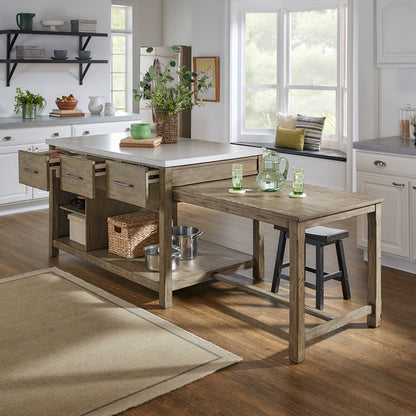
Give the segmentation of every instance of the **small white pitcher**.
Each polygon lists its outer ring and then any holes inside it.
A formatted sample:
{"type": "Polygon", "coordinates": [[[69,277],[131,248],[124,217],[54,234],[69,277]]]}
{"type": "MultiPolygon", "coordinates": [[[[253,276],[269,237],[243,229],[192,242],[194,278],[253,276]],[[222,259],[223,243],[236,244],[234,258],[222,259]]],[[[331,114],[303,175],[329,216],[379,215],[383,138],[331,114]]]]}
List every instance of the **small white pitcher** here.
{"type": "Polygon", "coordinates": [[[88,107],[89,110],[92,115],[98,115],[102,112],[105,100],[105,98],[100,96],[91,96],[89,97],[90,101],[88,107]]]}

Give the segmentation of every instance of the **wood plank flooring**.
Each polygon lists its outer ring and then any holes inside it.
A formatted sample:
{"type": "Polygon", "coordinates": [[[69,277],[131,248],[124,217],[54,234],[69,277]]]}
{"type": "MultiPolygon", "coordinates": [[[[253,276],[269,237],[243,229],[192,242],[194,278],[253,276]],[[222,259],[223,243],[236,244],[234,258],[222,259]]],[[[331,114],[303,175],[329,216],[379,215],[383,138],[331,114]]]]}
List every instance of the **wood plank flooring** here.
{"type": "MultiPolygon", "coordinates": [[[[353,415],[416,415],[416,276],[382,267],[383,322],[380,328],[368,329],[364,321],[356,323],[307,344],[306,361],[300,365],[290,364],[288,357],[288,309],[271,301],[250,295],[225,283],[211,282],[174,292],[172,308],[164,310],[159,307],[156,293],[100,269],[65,253],[55,258],[48,258],[48,212],[43,210],[0,217],[0,278],[47,267],[56,266],[104,289],[242,357],[243,361],[186,386],[123,413],[122,416],[204,416],[353,415]]],[[[251,221],[182,204],[179,210],[180,225],[194,225],[203,230],[205,239],[251,253],[251,221]]],[[[355,219],[336,224],[350,231],[350,236],[345,242],[346,257],[350,278],[352,301],[343,301],[340,283],[334,281],[326,282],[325,310],[333,313],[352,309],[364,303],[367,267],[360,250],[356,248],[355,219]]],[[[265,230],[266,274],[265,287],[270,285],[278,234],[267,224],[265,230]]],[[[326,255],[326,265],[330,270],[336,263],[336,254],[329,249],[326,255]]],[[[314,293],[306,288],[308,305],[314,306],[314,293]]],[[[287,293],[289,283],[282,281],[280,294],[287,293]]],[[[307,317],[307,325],[312,326],[318,322],[317,318],[307,317]]],[[[308,251],[308,262],[313,260],[313,252],[308,251]]]]}

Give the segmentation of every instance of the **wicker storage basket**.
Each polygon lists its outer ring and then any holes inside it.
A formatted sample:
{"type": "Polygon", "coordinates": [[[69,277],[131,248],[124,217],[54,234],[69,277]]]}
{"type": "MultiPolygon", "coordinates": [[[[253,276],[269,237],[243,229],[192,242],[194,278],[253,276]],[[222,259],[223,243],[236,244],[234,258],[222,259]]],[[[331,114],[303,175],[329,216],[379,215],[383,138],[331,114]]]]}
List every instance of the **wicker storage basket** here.
{"type": "Polygon", "coordinates": [[[178,114],[173,115],[169,116],[167,111],[161,110],[156,109],[156,126],[157,136],[162,136],[162,144],[170,144],[177,143],[178,139],[178,114]]]}
{"type": "Polygon", "coordinates": [[[144,255],[144,247],[159,243],[159,215],[157,210],[141,210],[141,211],[109,217],[107,218],[108,226],[108,248],[109,252],[116,254],[122,257],[129,258],[139,257],[144,255]]]}

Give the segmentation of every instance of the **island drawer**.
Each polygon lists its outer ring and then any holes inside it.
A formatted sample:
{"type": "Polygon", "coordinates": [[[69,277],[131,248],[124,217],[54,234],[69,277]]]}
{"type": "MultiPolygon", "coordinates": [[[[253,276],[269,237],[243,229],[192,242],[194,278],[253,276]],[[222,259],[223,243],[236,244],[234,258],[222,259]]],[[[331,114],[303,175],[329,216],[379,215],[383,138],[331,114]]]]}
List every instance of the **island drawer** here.
{"type": "Polygon", "coordinates": [[[59,165],[59,160],[60,154],[56,152],[50,151],[34,152],[30,151],[18,150],[19,170],[19,182],[26,185],[42,190],[49,191],[49,167],[55,165],[59,165]]]}
{"type": "Polygon", "coordinates": [[[64,155],[61,157],[60,176],[60,188],[65,191],[77,194],[91,199],[95,199],[96,188],[98,184],[98,178],[105,174],[105,165],[103,161],[93,160],[81,155],[64,155]]]}
{"type": "Polygon", "coordinates": [[[158,195],[153,195],[158,192],[159,171],[144,166],[116,161],[111,161],[107,160],[106,165],[106,197],[142,207],[148,207],[150,203],[158,195]]]}

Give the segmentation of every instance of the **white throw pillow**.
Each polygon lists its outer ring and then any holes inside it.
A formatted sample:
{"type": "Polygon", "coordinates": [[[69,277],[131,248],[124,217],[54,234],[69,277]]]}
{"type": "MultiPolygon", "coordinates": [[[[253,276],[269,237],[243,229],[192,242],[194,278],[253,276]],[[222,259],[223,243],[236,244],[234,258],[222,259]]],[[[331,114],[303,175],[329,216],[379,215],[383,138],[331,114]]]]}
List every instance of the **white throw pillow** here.
{"type": "Polygon", "coordinates": [[[277,126],[280,127],[288,129],[294,129],[296,128],[297,118],[297,114],[286,113],[278,112],[277,115],[277,126]]]}

